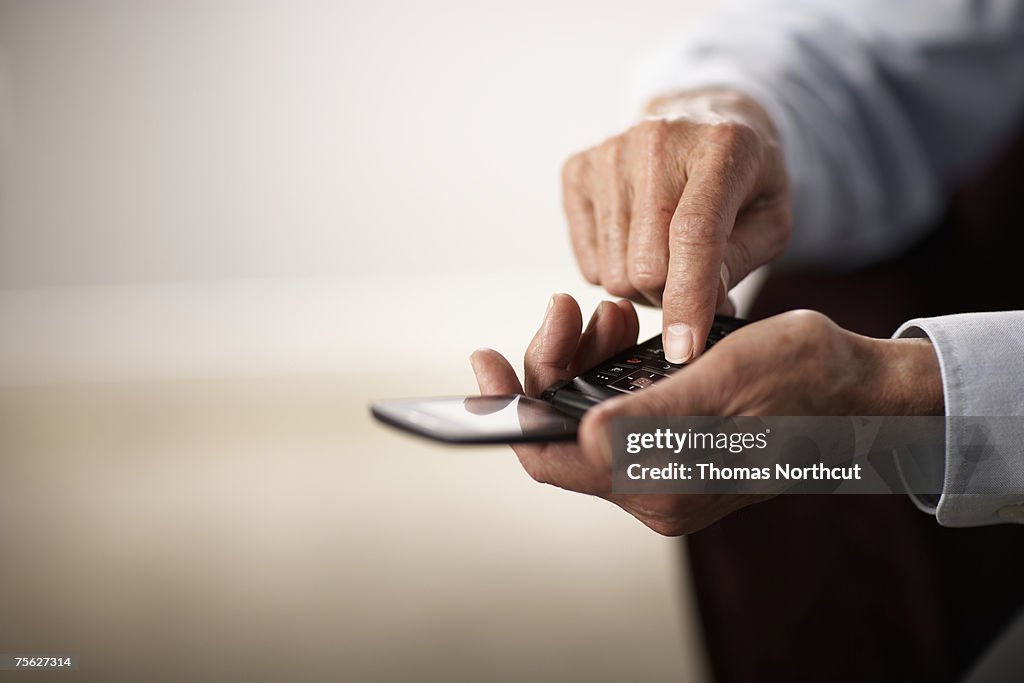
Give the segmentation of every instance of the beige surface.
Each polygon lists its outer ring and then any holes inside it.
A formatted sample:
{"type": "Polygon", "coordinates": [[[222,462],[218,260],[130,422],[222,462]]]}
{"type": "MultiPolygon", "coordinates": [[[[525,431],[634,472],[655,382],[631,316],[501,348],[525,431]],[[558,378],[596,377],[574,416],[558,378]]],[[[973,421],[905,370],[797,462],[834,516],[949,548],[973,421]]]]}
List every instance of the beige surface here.
{"type": "MultiPolygon", "coordinates": [[[[346,280],[285,280],[0,291],[0,651],[65,651],[83,657],[79,680],[552,680],[615,681],[702,680],[705,667],[677,541],[660,538],[608,503],[532,483],[506,448],[458,449],[437,446],[395,433],[370,422],[366,405],[371,398],[468,393],[475,389],[465,356],[478,344],[496,345],[516,361],[533,331],[550,291],[569,289],[589,312],[602,294],[567,270],[346,280]]],[[[640,310],[645,336],[660,328],[658,311],[640,310]]]]}
{"type": "Polygon", "coordinates": [[[531,482],[506,449],[448,449],[394,434],[371,423],[364,408],[367,397],[465,389],[465,376],[421,374],[400,379],[359,376],[3,389],[0,407],[0,651],[56,651],[78,654],[82,662],[78,675],[53,680],[644,680],[698,680],[703,663],[680,595],[679,544],[648,532],[615,507],[531,482]]]}

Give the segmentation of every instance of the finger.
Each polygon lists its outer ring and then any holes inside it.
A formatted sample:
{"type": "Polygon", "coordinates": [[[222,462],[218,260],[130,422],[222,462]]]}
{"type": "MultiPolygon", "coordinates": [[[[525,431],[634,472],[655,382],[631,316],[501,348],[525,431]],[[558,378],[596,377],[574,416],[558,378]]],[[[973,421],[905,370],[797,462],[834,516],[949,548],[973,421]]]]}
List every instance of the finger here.
{"type": "Polygon", "coordinates": [[[665,291],[663,321],[664,346],[667,360],[677,363],[687,362],[698,355],[704,346],[716,306],[726,243],[751,180],[749,171],[737,169],[732,156],[716,152],[700,160],[694,173],[690,175],[670,227],[670,258],[665,291]]]}
{"type": "Polygon", "coordinates": [[[600,149],[602,172],[593,200],[595,211],[601,285],[614,296],[631,297],[640,294],[630,285],[627,268],[630,198],[631,190],[626,179],[624,151],[622,144],[614,139],[608,142],[600,149]]]}
{"type": "MultiPolygon", "coordinates": [[[[610,471],[600,454],[584,453],[574,444],[548,444],[542,449],[517,447],[516,452],[525,469],[535,480],[572,490],[595,495],[606,495],[611,485],[610,471]]],[[[639,327],[636,311],[628,300],[614,303],[604,302],[598,308],[579,344],[584,350],[578,350],[574,365],[582,367],[584,363],[592,365],[616,351],[629,346],[635,342],[639,327]]],[[[570,371],[559,378],[568,378],[570,371]]]]}
{"type": "Polygon", "coordinates": [[[629,300],[620,300],[614,303],[622,312],[623,316],[624,328],[617,351],[621,351],[634,345],[637,343],[640,329],[639,319],[634,305],[629,300]]]}
{"type": "Polygon", "coordinates": [[[604,301],[599,304],[579,341],[578,346],[568,370],[570,375],[575,376],[590,369],[615,354],[619,349],[625,325],[622,312],[613,302],[604,301]]]}
{"type": "MultiPolygon", "coordinates": [[[[512,367],[504,357],[490,349],[480,349],[473,353],[470,358],[482,395],[501,395],[522,394],[522,389],[512,367]]],[[[571,444],[520,443],[512,445],[512,449],[524,469],[533,479],[543,482],[558,475],[549,464],[552,446],[567,446],[571,444]]]]}
{"type": "Polygon", "coordinates": [[[570,158],[563,167],[563,208],[567,218],[573,250],[581,271],[585,278],[593,284],[599,284],[599,266],[593,203],[589,199],[587,160],[586,154],[577,154],[570,158]]]}
{"type": "Polygon", "coordinates": [[[582,326],[582,316],[577,302],[568,294],[556,294],[551,298],[543,323],[528,347],[524,360],[526,394],[530,396],[538,396],[545,388],[558,381],[570,378],[568,368],[579,342],[582,326]]]}
{"type": "Polygon", "coordinates": [[[638,164],[638,177],[632,204],[628,237],[628,273],[631,285],[654,305],[661,305],[669,261],[669,225],[680,198],[680,191],[676,184],[668,181],[669,175],[656,139],[652,144],[642,146],[646,151],[642,164],[638,164]]]}
{"type": "Polygon", "coordinates": [[[635,305],[639,306],[660,308],[662,303],[656,303],[651,301],[643,294],[638,292],[634,295],[629,297],[621,297],[621,300],[629,301],[635,305]]]}
{"type": "Polygon", "coordinates": [[[726,286],[729,290],[740,282],[755,269],[779,256],[783,251],[788,240],[791,220],[788,199],[784,198],[775,201],[770,205],[745,209],[737,218],[734,228],[726,245],[723,258],[726,286]]]}
{"type": "Polygon", "coordinates": [[[476,377],[481,394],[487,395],[521,394],[523,390],[515,371],[507,360],[495,350],[485,348],[476,350],[470,357],[470,362],[476,377]]]}
{"type": "MultiPolygon", "coordinates": [[[[525,471],[536,481],[564,486],[574,484],[581,486],[585,485],[586,479],[580,473],[571,471],[571,466],[579,461],[578,450],[574,443],[513,444],[512,448],[525,471]]],[[[470,358],[482,395],[502,395],[523,393],[518,379],[510,363],[496,351],[489,349],[479,349],[472,354],[470,358]]]]}
{"type": "MultiPolygon", "coordinates": [[[[568,469],[572,463],[579,462],[578,451],[574,443],[554,443],[550,444],[514,444],[513,450],[525,471],[536,481],[561,485],[576,483],[583,484],[584,480],[577,474],[573,475],[568,469]]],[[[491,349],[479,349],[471,355],[470,360],[482,395],[523,394],[522,388],[510,363],[497,352],[491,349]]]]}
{"type": "Polygon", "coordinates": [[[635,308],[629,300],[621,300],[617,302],[601,302],[592,317],[580,340],[575,356],[569,368],[569,373],[574,376],[578,375],[592,368],[615,354],[636,344],[639,331],[639,321],[635,308]]]}

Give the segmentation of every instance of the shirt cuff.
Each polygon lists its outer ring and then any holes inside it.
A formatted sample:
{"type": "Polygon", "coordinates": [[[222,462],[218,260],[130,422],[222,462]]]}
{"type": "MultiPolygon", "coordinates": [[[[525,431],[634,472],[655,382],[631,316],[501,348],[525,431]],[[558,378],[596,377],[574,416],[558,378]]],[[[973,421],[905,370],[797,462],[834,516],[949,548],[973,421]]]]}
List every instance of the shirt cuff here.
{"type": "Polygon", "coordinates": [[[932,343],[939,361],[947,416],[945,467],[935,469],[935,491],[941,481],[941,495],[936,499],[912,494],[915,505],[934,515],[943,526],[966,527],[1012,522],[1024,523],[1024,457],[1020,444],[1024,443],[1024,420],[999,419],[1024,415],[1024,311],[992,313],[974,313],[912,320],[901,326],[892,337],[928,337],[932,343]]]}

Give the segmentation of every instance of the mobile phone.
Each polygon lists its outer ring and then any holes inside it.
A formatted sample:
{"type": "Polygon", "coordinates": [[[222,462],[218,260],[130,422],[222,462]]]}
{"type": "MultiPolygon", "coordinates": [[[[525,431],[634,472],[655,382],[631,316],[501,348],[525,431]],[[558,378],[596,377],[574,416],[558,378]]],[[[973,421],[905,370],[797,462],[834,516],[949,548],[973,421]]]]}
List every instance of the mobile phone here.
{"type": "MultiPolygon", "coordinates": [[[[642,391],[679,370],[683,365],[670,363],[664,359],[662,337],[659,335],[615,355],[575,378],[557,383],[544,390],[538,399],[519,395],[440,397],[389,400],[372,403],[371,411],[376,419],[393,427],[442,442],[468,444],[545,442],[575,439],[580,418],[593,406],[612,397],[642,391]]],[[[725,316],[716,316],[704,350],[709,349],[729,334],[747,323],[742,320],[725,316]]]]}

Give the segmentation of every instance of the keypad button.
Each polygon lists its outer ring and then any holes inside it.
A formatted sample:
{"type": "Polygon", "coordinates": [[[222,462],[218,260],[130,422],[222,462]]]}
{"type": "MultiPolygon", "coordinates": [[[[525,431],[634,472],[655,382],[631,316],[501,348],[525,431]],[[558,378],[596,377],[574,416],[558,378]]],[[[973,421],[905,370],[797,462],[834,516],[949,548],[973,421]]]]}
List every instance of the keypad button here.
{"type": "Polygon", "coordinates": [[[630,374],[629,376],[622,378],[615,382],[611,387],[621,391],[632,392],[638,391],[646,388],[652,385],[657,381],[664,378],[665,375],[645,369],[630,374]]]}
{"type": "Polygon", "coordinates": [[[648,362],[645,367],[653,371],[662,373],[671,374],[683,366],[662,361],[660,362],[648,362]]]}
{"type": "Polygon", "coordinates": [[[664,356],[662,348],[648,348],[642,347],[637,350],[636,355],[648,360],[661,360],[664,356]]]}
{"type": "Polygon", "coordinates": [[[631,391],[631,388],[634,376],[639,375],[639,372],[634,372],[625,377],[619,378],[615,383],[610,386],[621,391],[631,391]]]}
{"type": "MultiPolygon", "coordinates": [[[[668,363],[665,359],[660,335],[649,340],[642,345],[632,348],[601,366],[590,371],[585,379],[593,384],[610,388],[625,393],[640,391],[673,374],[684,365],[668,363]]],[[[734,330],[732,325],[716,323],[709,332],[705,348],[710,349],[734,330]]]]}

